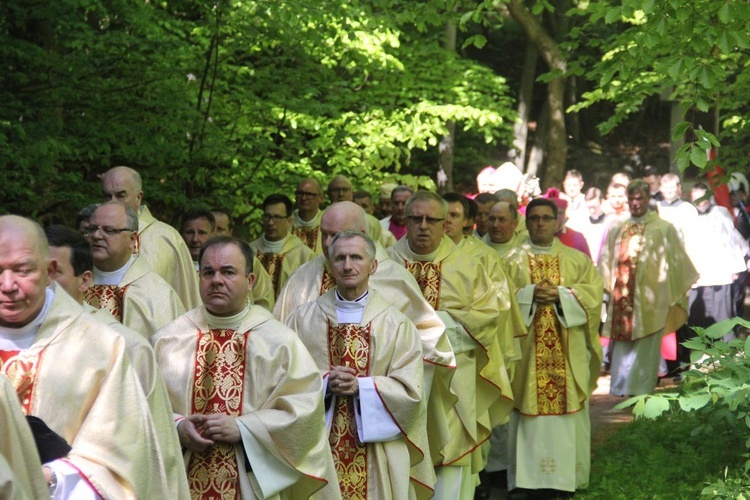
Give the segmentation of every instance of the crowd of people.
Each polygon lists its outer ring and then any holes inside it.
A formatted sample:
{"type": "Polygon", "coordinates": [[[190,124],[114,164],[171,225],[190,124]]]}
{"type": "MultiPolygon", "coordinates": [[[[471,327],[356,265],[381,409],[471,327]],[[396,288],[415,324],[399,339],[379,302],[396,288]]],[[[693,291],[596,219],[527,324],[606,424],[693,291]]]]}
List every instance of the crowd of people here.
{"type": "Polygon", "coordinates": [[[568,170],[562,186],[541,193],[536,181],[507,165],[480,173],[480,194],[438,193],[385,183],[377,194],[357,190],[345,176],[333,177],[325,189],[316,178],[301,179],[292,195],[273,193],[262,202],[262,235],[250,243],[235,237],[231,209],[195,210],[184,214],[179,229],[161,222],[146,208],[140,174],[129,167],[115,167],[101,175],[104,201],[82,209],[74,227],[41,225],[18,215],[0,216],[0,428],[0,497],[30,499],[217,498],[469,499],[489,497],[489,487],[507,488],[510,498],[566,498],[588,485],[591,467],[589,401],[602,371],[611,373],[610,393],[619,396],[648,394],[663,376],[677,376],[689,363],[689,351],[678,344],[693,335],[692,326],[704,327],[743,313],[750,219],[743,203],[748,180],[733,177],[736,208],[717,205],[707,184],[696,183],[684,201],[679,176],[646,169],[640,179],[617,173],[605,190],[586,186],[580,171],[568,170]]]}

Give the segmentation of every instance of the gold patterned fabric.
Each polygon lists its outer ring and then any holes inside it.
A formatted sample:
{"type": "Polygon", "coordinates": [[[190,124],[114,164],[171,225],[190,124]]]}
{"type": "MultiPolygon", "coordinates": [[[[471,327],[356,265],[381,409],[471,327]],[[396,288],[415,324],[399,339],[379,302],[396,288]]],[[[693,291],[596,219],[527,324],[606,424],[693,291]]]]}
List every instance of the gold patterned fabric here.
{"type": "MultiPolygon", "coordinates": [[[[539,415],[560,415],[566,413],[567,406],[566,397],[566,362],[560,337],[560,324],[554,309],[554,305],[537,306],[533,322],[533,326],[535,338],[535,350],[537,401],[539,415]]],[[[531,282],[535,284],[547,279],[557,286],[560,282],[560,274],[559,261],[556,256],[544,255],[536,255],[529,258],[529,263],[531,282]]]]}
{"type": "Polygon", "coordinates": [[[98,309],[102,309],[108,311],[114,318],[120,322],[123,320],[123,305],[124,297],[127,287],[120,287],[116,285],[92,285],[86,290],[85,297],[85,301],[92,306],[98,309]]]}
{"type": "Polygon", "coordinates": [[[33,356],[27,355],[20,355],[22,351],[6,351],[0,350],[0,373],[3,373],[11,382],[16,392],[21,403],[23,412],[27,415],[32,414],[32,402],[34,390],[34,383],[37,375],[37,371],[43,356],[44,351],[43,349],[33,356]]]}
{"type": "MultiPolygon", "coordinates": [[[[340,498],[335,471],[327,439],[323,409],[322,382],[319,371],[295,333],[274,319],[269,311],[254,305],[231,339],[209,331],[205,307],[201,306],[185,314],[158,332],[152,339],[157,362],[162,372],[175,416],[188,416],[195,411],[232,411],[244,430],[248,431],[261,447],[279,461],[300,474],[300,480],[279,493],[281,498],[307,498],[316,493],[315,498],[340,498]],[[212,402],[212,394],[221,396],[212,402]],[[219,365],[212,364],[221,356],[219,365]]],[[[241,497],[263,498],[251,471],[237,477],[241,497]]],[[[241,471],[240,461],[253,459],[241,441],[233,446],[231,457],[241,471]]],[[[222,474],[230,469],[216,468],[205,474],[222,474]]],[[[229,457],[223,454],[216,463],[225,466],[229,457]]],[[[190,463],[193,453],[186,451],[186,462],[190,463]]]]}
{"type": "Polygon", "coordinates": [[[284,258],[284,254],[264,253],[258,251],[256,256],[266,270],[271,279],[274,291],[274,296],[278,295],[281,275],[282,265],[284,258]]]}
{"type": "MultiPolygon", "coordinates": [[[[365,500],[367,496],[367,455],[365,445],[358,440],[354,411],[354,402],[352,398],[338,398],[334,414],[329,439],[336,467],[342,497],[353,500],[365,500]]],[[[367,376],[369,372],[370,329],[368,324],[365,328],[354,324],[343,324],[334,327],[329,321],[327,327],[329,354],[332,366],[349,366],[355,368],[357,377],[367,376]]]]}
{"type": "MultiPolygon", "coordinates": [[[[249,331],[238,335],[234,330],[220,329],[206,332],[199,332],[195,357],[194,391],[191,414],[210,414],[219,413],[236,417],[242,415],[242,405],[243,385],[245,378],[245,346],[249,331]]],[[[188,464],[188,479],[192,498],[239,498],[239,473],[233,445],[226,443],[217,443],[204,453],[193,453],[188,464]]]]}
{"type": "Polygon", "coordinates": [[[332,290],[336,285],[335,280],[331,272],[327,268],[323,268],[323,275],[321,281],[320,291],[319,292],[319,296],[324,294],[330,290],[332,290]]]}
{"type": "MultiPolygon", "coordinates": [[[[629,238],[625,231],[630,222],[637,222],[629,219],[616,221],[610,227],[598,261],[598,269],[603,279],[604,289],[614,297],[608,304],[607,319],[603,329],[603,336],[612,337],[615,330],[615,293],[621,294],[626,293],[621,284],[617,293],[616,284],[618,274],[621,279],[626,266],[630,273],[627,279],[628,287],[632,287],[632,293],[628,291],[628,301],[632,301],[632,324],[628,340],[635,341],[657,333],[674,331],[687,321],[687,293],[698,278],[698,274],[681,241],[677,229],[653,211],[649,211],[638,223],[644,226],[643,235],[640,240],[636,267],[624,262],[625,266],[618,268],[618,264],[621,260],[622,240],[629,238]]],[[[632,243],[626,247],[632,256],[632,243]]],[[[623,329],[622,320],[617,328],[623,329]]],[[[625,338],[624,332],[617,335],[625,338]]]]}
{"type": "Polygon", "coordinates": [[[304,244],[309,248],[314,251],[316,248],[318,241],[319,230],[319,226],[309,228],[301,227],[293,227],[291,233],[301,239],[304,244]]]}
{"type": "MultiPolygon", "coordinates": [[[[287,319],[314,359],[321,374],[325,376],[330,370],[331,365],[344,364],[355,367],[360,375],[371,379],[378,398],[393,421],[402,432],[398,439],[360,443],[354,417],[348,408],[344,414],[340,400],[351,400],[352,398],[336,398],[338,413],[329,438],[339,444],[334,452],[341,461],[340,467],[341,497],[347,498],[390,499],[432,498],[435,473],[428,452],[428,439],[426,429],[426,402],[423,396],[424,384],[422,356],[419,337],[413,324],[402,314],[390,306],[380,294],[370,288],[362,320],[358,325],[336,323],[335,291],[331,290],[314,301],[301,305],[287,319]],[[355,486],[365,488],[362,472],[366,475],[366,497],[355,496],[355,486]],[[360,458],[360,447],[364,448],[366,455],[360,458]]],[[[364,415],[371,400],[359,394],[358,402],[364,415]]],[[[367,428],[360,429],[367,439],[367,428]]]]}
{"type": "Polygon", "coordinates": [[[616,341],[631,341],[636,283],[636,278],[638,261],[643,245],[643,238],[645,231],[645,224],[630,221],[624,225],[618,253],[612,299],[613,303],[613,310],[611,338],[616,341]]]}
{"type": "Polygon", "coordinates": [[[175,432],[173,428],[157,429],[146,399],[125,350],[125,344],[121,336],[89,315],[68,294],[52,284],[56,290],[52,304],[31,346],[6,361],[0,371],[17,388],[28,388],[30,382],[34,382],[25,405],[29,413],[40,418],[71,445],[72,449],[66,459],[77,468],[102,498],[167,498],[172,494],[162,487],[169,473],[165,470],[163,453],[158,436],[160,432],[175,432]]]}
{"type": "Polygon", "coordinates": [[[425,299],[434,309],[439,310],[440,301],[441,263],[436,264],[429,262],[412,261],[404,263],[406,268],[415,278],[425,299]]]}

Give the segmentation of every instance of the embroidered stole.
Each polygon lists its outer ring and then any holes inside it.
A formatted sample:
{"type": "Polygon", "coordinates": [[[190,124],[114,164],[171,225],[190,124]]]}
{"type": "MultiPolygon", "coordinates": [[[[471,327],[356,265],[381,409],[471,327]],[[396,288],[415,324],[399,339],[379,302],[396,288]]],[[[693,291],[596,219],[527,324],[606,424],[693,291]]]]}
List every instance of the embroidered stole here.
{"type": "Polygon", "coordinates": [[[321,282],[321,287],[319,292],[319,296],[321,296],[336,286],[335,280],[332,274],[324,266],[323,274],[321,282]]]}
{"type": "MultiPolygon", "coordinates": [[[[366,444],[359,442],[355,418],[353,397],[338,397],[336,404],[329,439],[342,495],[347,500],[365,500],[367,496],[367,461],[366,444]]],[[[350,323],[342,324],[335,328],[329,321],[327,331],[330,363],[335,366],[350,366],[356,369],[356,376],[365,376],[369,375],[370,351],[370,324],[364,327],[350,323]]]]}
{"type": "Polygon", "coordinates": [[[301,239],[307,247],[314,251],[316,247],[319,230],[319,225],[311,228],[299,227],[293,227],[291,233],[301,239]]]}
{"type": "Polygon", "coordinates": [[[441,286],[442,263],[423,262],[417,261],[410,262],[406,261],[405,264],[406,269],[414,276],[425,299],[435,310],[439,309],[440,292],[441,286]]]}
{"type": "Polygon", "coordinates": [[[285,254],[263,253],[258,250],[257,255],[259,260],[268,273],[271,279],[274,291],[274,297],[278,296],[283,259],[285,254]]]}
{"type": "Polygon", "coordinates": [[[35,387],[35,381],[44,353],[44,349],[33,356],[23,355],[23,351],[9,351],[0,350],[0,376],[5,375],[10,381],[17,393],[25,416],[31,414],[32,409],[31,404],[35,387]]]}
{"type": "MultiPolygon", "coordinates": [[[[539,415],[560,415],[565,414],[567,409],[566,386],[566,362],[562,344],[560,324],[552,304],[544,305],[538,305],[533,320],[534,336],[534,361],[536,365],[537,411],[539,415]]],[[[529,260],[531,282],[535,284],[540,282],[546,278],[558,287],[561,279],[558,257],[551,255],[532,255],[529,260]]]]}
{"type": "MultiPolygon", "coordinates": [[[[221,413],[235,417],[242,415],[243,394],[246,365],[246,345],[249,332],[238,334],[233,329],[217,329],[206,332],[199,332],[197,340],[191,414],[202,414],[221,413]]],[[[206,498],[236,499],[240,497],[239,482],[239,469],[233,444],[217,442],[204,453],[192,453],[188,466],[188,479],[191,497],[195,499],[206,498]]]]}
{"type": "Polygon", "coordinates": [[[133,255],[138,255],[140,254],[141,244],[141,234],[139,231],[136,236],[136,237],[133,250],[133,255]]]}
{"type": "Polygon", "coordinates": [[[632,341],[632,332],[637,264],[643,245],[643,239],[645,231],[645,224],[630,221],[624,225],[620,245],[618,250],[617,265],[615,271],[615,281],[612,299],[613,303],[611,337],[615,341],[632,341]]]}
{"type": "Polygon", "coordinates": [[[85,299],[87,303],[96,308],[107,310],[118,321],[122,323],[123,317],[124,296],[127,288],[127,286],[121,288],[116,285],[93,285],[85,292],[85,299]]]}

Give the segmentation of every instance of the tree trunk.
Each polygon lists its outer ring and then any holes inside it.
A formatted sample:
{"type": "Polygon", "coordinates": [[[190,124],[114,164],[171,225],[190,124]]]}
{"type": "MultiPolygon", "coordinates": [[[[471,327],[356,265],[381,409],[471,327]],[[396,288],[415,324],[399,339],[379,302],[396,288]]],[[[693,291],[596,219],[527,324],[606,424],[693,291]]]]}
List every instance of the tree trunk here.
{"type": "Polygon", "coordinates": [[[513,144],[515,151],[514,163],[522,173],[526,171],[526,159],[528,132],[528,124],[533,94],[533,89],[536,73],[536,66],[538,58],[538,52],[533,44],[529,42],[526,47],[518,100],[518,120],[514,126],[514,140],[513,144]]]}
{"type": "Polygon", "coordinates": [[[508,0],[506,6],[511,15],[521,27],[529,39],[535,46],[550,70],[559,74],[548,83],[547,104],[549,108],[549,125],[546,148],[546,154],[545,185],[561,184],[565,171],[567,154],[567,138],[565,124],[564,103],[566,60],[556,41],[546,32],[538,19],[524,7],[520,0],[508,0]]]}
{"type": "MultiPolygon", "coordinates": [[[[454,190],[453,176],[454,156],[455,134],[455,123],[452,121],[446,121],[447,134],[440,140],[437,179],[437,184],[439,193],[450,192],[454,190]]],[[[456,24],[448,20],[445,25],[445,36],[444,47],[446,51],[456,52],[456,24]]]]}

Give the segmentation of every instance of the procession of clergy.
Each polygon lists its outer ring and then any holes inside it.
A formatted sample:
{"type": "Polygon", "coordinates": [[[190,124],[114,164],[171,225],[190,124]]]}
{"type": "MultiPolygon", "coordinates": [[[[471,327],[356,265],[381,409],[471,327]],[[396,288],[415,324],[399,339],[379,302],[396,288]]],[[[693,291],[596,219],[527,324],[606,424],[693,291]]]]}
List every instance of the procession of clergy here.
{"type": "Polygon", "coordinates": [[[323,211],[324,191],[316,179],[303,179],[294,191],[295,204],[284,194],[270,195],[262,204],[263,235],[249,244],[231,236],[231,214],[220,210],[186,213],[179,231],[153,217],[144,201],[140,174],[128,167],[115,167],[101,175],[105,202],[83,210],[77,227],[41,226],[26,217],[0,216],[0,374],[1,385],[0,498],[110,499],[215,498],[474,499],[481,474],[486,486],[492,471],[506,471],[511,498],[564,497],[587,485],[590,471],[590,427],[588,404],[603,363],[600,328],[609,341],[613,394],[648,394],[657,384],[662,336],[686,322],[686,295],[698,277],[674,227],[649,208],[650,186],[639,179],[626,185],[628,212],[611,218],[598,253],[598,268],[586,253],[561,242],[560,224],[568,202],[558,195],[521,201],[513,190],[476,198],[389,186],[380,198],[391,214],[381,220],[371,216],[372,196],[354,190],[348,179],[337,175],[327,186],[329,205],[323,211]]]}

